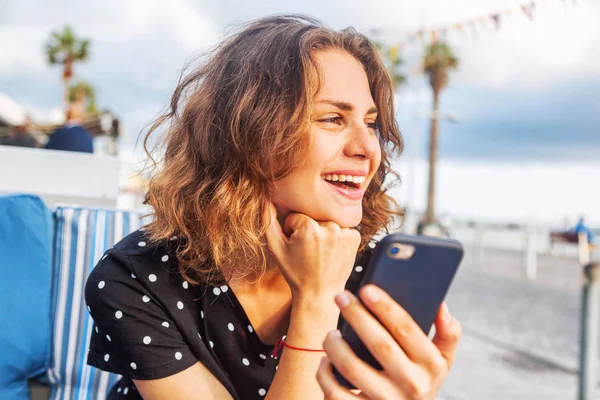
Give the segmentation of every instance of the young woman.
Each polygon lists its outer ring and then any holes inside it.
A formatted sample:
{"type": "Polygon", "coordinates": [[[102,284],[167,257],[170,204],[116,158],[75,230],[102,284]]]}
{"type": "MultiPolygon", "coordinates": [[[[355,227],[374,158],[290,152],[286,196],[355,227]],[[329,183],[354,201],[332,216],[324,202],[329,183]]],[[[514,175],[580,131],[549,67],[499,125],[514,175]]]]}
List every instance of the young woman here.
{"type": "Polygon", "coordinates": [[[378,322],[348,289],[355,288],[368,263],[372,236],[399,215],[395,202],[386,194],[383,183],[390,170],[390,157],[402,150],[402,139],[394,119],[392,86],[376,48],[364,36],[351,29],[337,32],[303,16],[278,16],[257,20],[218,46],[207,62],[181,80],[173,96],[170,111],[156,122],[148,135],[167,123],[159,169],[151,183],[147,199],[154,212],[154,221],[145,228],[126,237],[105,255],[86,282],[86,299],[96,324],[92,335],[88,362],[95,367],[123,375],[109,398],[180,399],[434,399],[452,363],[460,333],[460,324],[442,307],[436,320],[436,336],[431,342],[403,309],[376,286],[365,287],[359,294],[378,322]],[[356,357],[336,329],[341,312],[384,368],[376,371],[356,357]],[[359,389],[351,392],[339,385],[332,374],[333,365],[359,389]]]}

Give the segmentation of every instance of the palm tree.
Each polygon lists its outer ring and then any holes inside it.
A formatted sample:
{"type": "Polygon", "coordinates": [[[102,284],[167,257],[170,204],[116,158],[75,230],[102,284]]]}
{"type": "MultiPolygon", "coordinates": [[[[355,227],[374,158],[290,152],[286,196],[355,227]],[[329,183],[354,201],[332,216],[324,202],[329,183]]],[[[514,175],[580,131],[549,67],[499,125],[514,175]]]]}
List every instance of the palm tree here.
{"type": "Polygon", "coordinates": [[[81,40],[77,38],[69,26],[65,26],[62,32],[53,32],[50,39],[46,45],[46,54],[48,58],[48,62],[52,65],[59,64],[63,66],[63,86],[64,90],[63,97],[64,103],[68,105],[70,92],[70,82],[73,76],[73,66],[75,62],[84,61],[88,58],[89,54],[88,50],[90,42],[86,39],[81,40]]]}
{"type": "Polygon", "coordinates": [[[435,222],[435,198],[436,176],[436,167],[438,155],[438,135],[439,113],[439,105],[440,95],[443,89],[448,85],[449,79],[449,71],[458,67],[459,62],[458,58],[454,55],[452,49],[445,43],[440,43],[435,37],[433,42],[427,47],[423,62],[423,69],[429,78],[429,82],[433,93],[433,113],[431,118],[429,152],[429,179],[428,188],[427,209],[423,221],[426,225],[435,222]]]}
{"type": "Polygon", "coordinates": [[[401,69],[403,62],[404,62],[400,54],[400,50],[399,46],[392,46],[388,47],[379,42],[375,42],[376,45],[381,52],[388,72],[392,81],[394,92],[396,92],[400,86],[407,80],[401,69]]]}
{"type": "Polygon", "coordinates": [[[89,83],[80,79],[78,82],[70,87],[69,96],[69,102],[79,102],[85,105],[87,114],[94,114],[98,112],[96,101],[96,95],[94,87],[89,83]]]}

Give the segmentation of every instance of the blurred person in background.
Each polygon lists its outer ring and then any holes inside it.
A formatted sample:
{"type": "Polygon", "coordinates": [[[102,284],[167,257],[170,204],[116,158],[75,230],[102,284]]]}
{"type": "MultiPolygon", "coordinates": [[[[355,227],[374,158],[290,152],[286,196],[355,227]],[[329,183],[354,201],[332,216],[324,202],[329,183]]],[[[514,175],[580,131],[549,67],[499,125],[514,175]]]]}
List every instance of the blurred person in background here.
{"type": "Polygon", "coordinates": [[[35,148],[40,146],[39,142],[31,135],[30,131],[33,121],[30,115],[26,115],[24,122],[20,125],[13,128],[6,137],[0,139],[0,145],[35,148]]]}
{"type": "Polygon", "coordinates": [[[590,244],[594,244],[595,239],[593,231],[585,224],[585,219],[582,215],[578,221],[578,222],[575,226],[571,228],[571,232],[572,232],[577,234],[582,233],[586,234],[588,243],[590,244]]]}
{"type": "Polygon", "coordinates": [[[166,135],[157,148],[161,162],[152,178],[146,200],[153,209],[153,222],[123,239],[104,255],[86,282],[85,298],[96,325],[91,334],[88,364],[124,376],[109,393],[109,399],[267,399],[271,400],[342,399],[434,399],[452,364],[462,328],[443,305],[436,319],[436,337],[431,341],[402,307],[377,287],[368,285],[354,295],[372,254],[373,236],[401,214],[397,204],[386,192],[383,182],[390,175],[390,157],[401,152],[403,143],[394,115],[392,84],[377,48],[364,36],[351,29],[335,32],[307,16],[277,16],[257,20],[219,45],[205,63],[182,78],[172,98],[170,110],[156,121],[145,139],[160,131],[166,135]],[[377,371],[356,356],[339,334],[340,315],[351,325],[384,369],[377,371]],[[362,393],[343,388],[333,376],[333,365],[362,393]]]}
{"type": "Polygon", "coordinates": [[[46,149],[78,152],[93,153],[93,139],[90,133],[82,127],[83,120],[85,115],[84,107],[81,102],[76,102],[71,104],[66,115],[66,121],[63,127],[56,129],[52,134],[46,146],[46,149]]]}

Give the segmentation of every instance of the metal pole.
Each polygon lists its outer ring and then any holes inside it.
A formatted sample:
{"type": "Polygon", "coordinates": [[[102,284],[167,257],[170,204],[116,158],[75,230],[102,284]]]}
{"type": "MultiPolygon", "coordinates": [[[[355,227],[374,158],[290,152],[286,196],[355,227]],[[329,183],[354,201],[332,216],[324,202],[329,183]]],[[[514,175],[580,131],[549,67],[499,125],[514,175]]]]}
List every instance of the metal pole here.
{"type": "Polygon", "coordinates": [[[527,278],[531,280],[535,279],[537,274],[537,237],[535,227],[533,224],[530,224],[527,229],[526,234],[526,244],[524,253],[526,274],[527,278]]]}
{"type": "Polygon", "coordinates": [[[596,388],[597,380],[598,342],[599,325],[600,285],[599,269],[600,267],[598,263],[589,263],[584,268],[584,281],[582,299],[581,330],[580,357],[579,390],[579,400],[594,400],[596,388]]]}
{"type": "Polygon", "coordinates": [[[475,250],[476,248],[475,254],[476,262],[480,269],[484,269],[484,254],[485,248],[484,250],[483,232],[483,228],[480,224],[476,224],[475,229],[475,250]]]}

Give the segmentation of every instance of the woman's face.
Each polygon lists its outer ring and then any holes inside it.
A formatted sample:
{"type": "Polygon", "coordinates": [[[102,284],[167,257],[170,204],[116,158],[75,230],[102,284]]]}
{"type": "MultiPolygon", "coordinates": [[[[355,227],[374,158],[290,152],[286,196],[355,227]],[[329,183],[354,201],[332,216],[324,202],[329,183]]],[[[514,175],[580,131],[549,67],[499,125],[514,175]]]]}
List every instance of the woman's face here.
{"type": "Polygon", "coordinates": [[[355,227],[362,221],[362,199],[367,187],[378,169],[381,159],[381,151],[376,130],[377,111],[370,90],[366,74],[361,64],[350,54],[342,50],[335,50],[318,51],[315,55],[320,74],[322,87],[314,100],[314,109],[311,116],[313,141],[305,163],[285,178],[276,182],[273,201],[277,208],[279,217],[283,218],[291,212],[299,212],[319,221],[332,221],[343,227],[355,227]]]}

